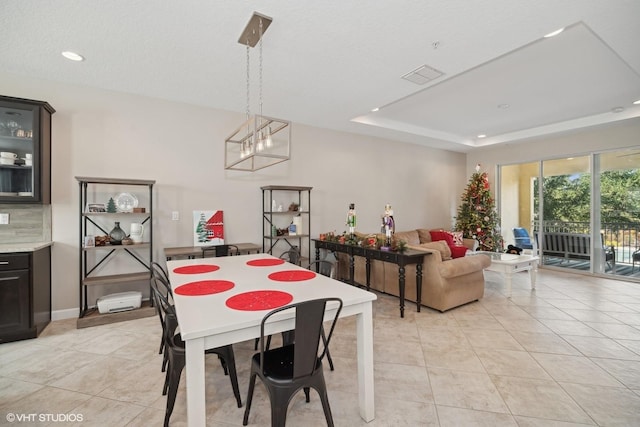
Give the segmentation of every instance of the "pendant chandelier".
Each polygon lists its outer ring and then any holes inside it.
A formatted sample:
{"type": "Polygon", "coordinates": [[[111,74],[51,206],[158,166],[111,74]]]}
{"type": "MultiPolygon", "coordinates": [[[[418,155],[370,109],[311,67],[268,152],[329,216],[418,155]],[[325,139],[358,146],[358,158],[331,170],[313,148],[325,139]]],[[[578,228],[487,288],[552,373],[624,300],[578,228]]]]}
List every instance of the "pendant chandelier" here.
{"type": "Polygon", "coordinates": [[[253,172],[285,161],[290,159],[290,141],[291,127],[289,121],[263,116],[262,111],[262,59],[263,45],[262,36],[273,20],[270,17],[254,12],[238,41],[237,42],[246,46],[246,121],[231,134],[225,141],[225,169],[253,172]],[[251,115],[250,110],[250,49],[254,47],[259,43],[259,114],[251,115]]]}

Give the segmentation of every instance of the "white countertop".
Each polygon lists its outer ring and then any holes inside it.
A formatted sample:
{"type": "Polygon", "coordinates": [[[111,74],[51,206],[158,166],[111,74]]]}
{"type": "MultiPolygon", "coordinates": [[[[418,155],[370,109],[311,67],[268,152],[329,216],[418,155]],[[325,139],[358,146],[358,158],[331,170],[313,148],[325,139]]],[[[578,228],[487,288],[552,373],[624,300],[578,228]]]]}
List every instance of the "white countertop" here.
{"type": "Polygon", "coordinates": [[[12,243],[0,244],[0,253],[26,252],[33,252],[48,246],[52,246],[54,242],[49,241],[47,242],[38,242],[16,243],[12,243]]]}

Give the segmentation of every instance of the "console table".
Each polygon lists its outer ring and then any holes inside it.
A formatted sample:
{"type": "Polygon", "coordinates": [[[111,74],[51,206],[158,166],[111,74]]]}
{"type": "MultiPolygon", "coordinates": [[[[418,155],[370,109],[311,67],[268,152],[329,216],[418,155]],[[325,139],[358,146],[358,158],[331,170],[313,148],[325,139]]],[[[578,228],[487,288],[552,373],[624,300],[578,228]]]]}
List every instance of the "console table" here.
{"type": "MultiPolygon", "coordinates": [[[[177,257],[186,257],[190,259],[197,257],[200,258],[203,254],[203,249],[206,249],[210,247],[197,247],[194,246],[190,247],[181,247],[165,248],[164,253],[167,261],[172,260],[177,257]]],[[[248,254],[253,252],[260,253],[262,247],[252,243],[233,243],[228,245],[236,246],[238,249],[240,254],[248,254]]]]}
{"type": "Polygon", "coordinates": [[[368,248],[329,241],[316,239],[311,239],[315,244],[316,256],[316,260],[320,260],[320,249],[325,249],[330,251],[346,253],[349,257],[349,284],[356,285],[354,278],[355,266],[354,256],[360,256],[366,258],[366,289],[370,291],[370,264],[372,259],[378,260],[391,263],[398,265],[399,278],[400,310],[401,317],[404,317],[405,295],[405,265],[416,264],[416,299],[417,311],[420,312],[420,307],[422,287],[422,270],[424,257],[431,254],[430,252],[407,249],[403,252],[391,251],[386,251],[372,248],[368,248]]]}

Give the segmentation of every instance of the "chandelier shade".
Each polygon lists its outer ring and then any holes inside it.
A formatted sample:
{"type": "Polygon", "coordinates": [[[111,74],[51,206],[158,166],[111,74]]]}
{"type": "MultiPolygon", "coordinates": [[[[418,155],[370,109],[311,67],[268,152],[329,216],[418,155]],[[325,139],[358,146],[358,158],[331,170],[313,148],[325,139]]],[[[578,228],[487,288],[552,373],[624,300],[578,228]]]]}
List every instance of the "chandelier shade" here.
{"type": "Polygon", "coordinates": [[[230,170],[249,171],[256,171],[290,159],[290,141],[291,127],[289,121],[258,115],[252,116],[225,140],[225,168],[230,170]]]}
{"type": "Polygon", "coordinates": [[[225,139],[225,170],[256,171],[290,159],[291,125],[289,121],[269,117],[262,115],[262,36],[272,21],[270,17],[254,12],[238,42],[246,46],[246,97],[247,101],[246,116],[246,121],[235,130],[230,136],[225,139]],[[250,48],[255,47],[259,42],[259,114],[250,115],[250,48]]]}

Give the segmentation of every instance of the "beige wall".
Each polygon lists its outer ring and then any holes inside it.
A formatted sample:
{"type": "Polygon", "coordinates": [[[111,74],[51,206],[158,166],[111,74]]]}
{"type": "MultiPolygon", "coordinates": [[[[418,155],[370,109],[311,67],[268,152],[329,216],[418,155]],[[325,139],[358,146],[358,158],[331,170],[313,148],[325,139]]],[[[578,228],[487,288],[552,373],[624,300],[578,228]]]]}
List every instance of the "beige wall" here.
{"type": "Polygon", "coordinates": [[[497,165],[511,164],[566,157],[575,157],[579,155],[594,152],[640,146],[640,118],[635,118],[600,127],[587,128],[574,133],[547,137],[531,140],[478,148],[467,155],[467,169],[472,170],[478,162],[482,165],[482,169],[488,172],[492,185],[495,181],[495,174],[497,165]]]}
{"type": "Polygon", "coordinates": [[[538,175],[538,164],[534,163],[518,166],[516,164],[541,160],[558,159],[551,162],[545,162],[545,175],[552,175],[556,173],[567,173],[567,171],[587,171],[589,166],[589,153],[620,149],[640,146],[640,119],[630,119],[610,125],[585,129],[575,133],[537,139],[525,142],[515,142],[493,147],[478,148],[467,155],[467,171],[473,168],[480,162],[483,171],[488,172],[492,189],[497,189],[495,177],[498,165],[515,165],[507,169],[507,189],[501,189],[503,195],[518,193],[520,202],[517,206],[506,205],[500,206],[503,213],[503,235],[507,243],[513,243],[512,228],[518,225],[528,228],[531,221],[530,214],[530,196],[526,195],[529,191],[531,178],[538,175]]]}
{"type": "Polygon", "coordinates": [[[57,111],[53,116],[52,218],[53,258],[53,310],[77,316],[78,296],[78,184],[74,176],[150,179],[156,180],[154,206],[154,235],[157,259],[162,257],[162,248],[191,245],[192,210],[202,209],[223,209],[225,217],[225,233],[229,242],[262,242],[261,185],[301,185],[314,187],[311,196],[311,235],[330,230],[344,231],[348,203],[356,203],[359,230],[377,232],[385,203],[392,203],[399,230],[421,227],[451,226],[467,178],[464,154],[294,124],[292,134],[292,160],[254,173],[224,171],[223,140],[245,119],[243,114],[76,86],[60,84],[0,73],[0,94],[48,101],[57,111]],[[171,211],[179,211],[181,220],[171,221],[171,211]]]}

